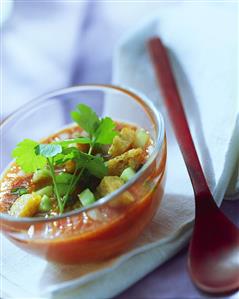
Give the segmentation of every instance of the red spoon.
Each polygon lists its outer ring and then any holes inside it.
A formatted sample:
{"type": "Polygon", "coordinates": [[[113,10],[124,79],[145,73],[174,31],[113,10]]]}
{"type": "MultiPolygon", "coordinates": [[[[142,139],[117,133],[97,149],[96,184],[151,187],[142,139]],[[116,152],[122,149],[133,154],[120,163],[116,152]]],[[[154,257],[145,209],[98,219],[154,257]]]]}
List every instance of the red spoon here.
{"type": "Polygon", "coordinates": [[[192,279],[197,286],[204,291],[217,294],[230,292],[239,289],[239,231],[236,226],[227,219],[217,206],[210,191],[201,167],[189,128],[177,87],[167,54],[166,50],[159,38],[154,38],[149,41],[148,46],[150,55],[163,96],[174,130],[179,145],[194,189],[196,210],[195,217],[194,232],[190,244],[188,262],[188,268],[192,279]]]}

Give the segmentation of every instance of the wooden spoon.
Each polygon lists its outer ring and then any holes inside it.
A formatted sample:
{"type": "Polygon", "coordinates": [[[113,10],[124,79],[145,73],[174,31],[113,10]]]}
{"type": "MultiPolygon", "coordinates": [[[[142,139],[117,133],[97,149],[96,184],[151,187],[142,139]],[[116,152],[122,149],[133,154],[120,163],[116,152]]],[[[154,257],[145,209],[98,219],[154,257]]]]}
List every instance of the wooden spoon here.
{"type": "Polygon", "coordinates": [[[153,38],[148,42],[148,47],[151,58],[169,115],[178,142],[194,189],[196,210],[195,215],[195,221],[193,235],[190,244],[188,262],[188,268],[192,279],[199,288],[207,292],[214,293],[224,293],[233,291],[239,288],[239,231],[236,226],[227,219],[217,206],[210,191],[200,164],[189,128],[176,84],[167,54],[166,50],[159,38],[153,38]]]}

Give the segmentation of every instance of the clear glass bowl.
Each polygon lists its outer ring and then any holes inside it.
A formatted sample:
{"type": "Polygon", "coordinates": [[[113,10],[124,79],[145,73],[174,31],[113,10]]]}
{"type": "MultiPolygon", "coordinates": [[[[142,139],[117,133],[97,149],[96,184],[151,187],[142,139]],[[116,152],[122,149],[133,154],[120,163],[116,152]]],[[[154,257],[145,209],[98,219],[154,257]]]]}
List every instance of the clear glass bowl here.
{"type": "Polygon", "coordinates": [[[8,117],[1,125],[1,174],[6,169],[11,161],[11,152],[18,142],[26,138],[39,140],[59,130],[71,122],[70,113],[78,103],[83,102],[95,109],[100,116],[108,115],[115,120],[133,124],[145,128],[150,134],[155,144],[148,160],[132,180],[127,183],[120,189],[99,200],[91,206],[50,218],[17,218],[1,212],[0,217],[1,230],[15,244],[31,253],[38,255],[48,260],[63,263],[73,263],[92,262],[106,259],[122,253],[130,247],[153,217],[157,210],[163,194],[166,157],[166,142],[164,124],[161,114],[157,110],[144,96],[134,91],[115,86],[97,85],[84,85],[65,89],[54,92],[32,101],[8,117]],[[133,199],[129,205],[124,203],[125,196],[129,196],[133,199]]]}

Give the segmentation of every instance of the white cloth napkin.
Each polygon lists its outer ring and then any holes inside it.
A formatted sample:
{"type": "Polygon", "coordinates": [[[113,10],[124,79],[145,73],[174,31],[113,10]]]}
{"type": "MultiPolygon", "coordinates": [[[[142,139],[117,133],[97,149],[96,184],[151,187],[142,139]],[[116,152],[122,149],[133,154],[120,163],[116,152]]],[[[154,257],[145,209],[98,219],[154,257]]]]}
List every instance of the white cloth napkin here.
{"type": "MultiPolygon", "coordinates": [[[[237,36],[237,11],[230,7],[211,7],[197,6],[197,16],[193,6],[185,6],[183,10],[183,20],[180,16],[180,9],[166,9],[161,13],[159,18],[155,17],[149,20],[138,29],[124,38],[115,54],[114,77],[114,82],[132,87],[144,93],[158,106],[165,118],[168,136],[170,141],[172,133],[161,96],[158,90],[155,77],[146,48],[146,40],[154,35],[159,34],[168,49],[169,53],[192,133],[209,185],[216,198],[220,203],[234,171],[238,171],[237,161],[239,154],[239,119],[238,74],[237,58],[238,52],[238,44],[233,36],[237,36]],[[204,24],[202,27],[202,19],[204,24]]],[[[184,176],[178,171],[178,175],[175,181],[176,185],[172,184],[172,190],[178,190],[178,186],[182,186],[181,180],[184,176]]],[[[231,193],[234,194],[239,191],[235,178],[231,184],[231,193]]],[[[110,110],[116,107],[110,106],[110,110]]],[[[176,157],[173,153],[172,157],[176,157]]]]}
{"type": "MultiPolygon", "coordinates": [[[[238,158],[239,140],[237,80],[237,67],[235,63],[238,51],[235,37],[236,33],[236,14],[234,9],[229,7],[198,7],[196,15],[192,5],[175,9],[162,8],[154,19],[149,21],[126,35],[116,49],[114,64],[114,82],[136,88],[143,92],[157,105],[164,115],[168,138],[168,165],[165,195],[158,213],[154,220],[130,251],[119,257],[103,263],[78,266],[61,266],[48,263],[31,256],[17,248],[4,238],[2,238],[2,247],[4,254],[2,258],[2,280],[3,290],[8,290],[8,295],[29,298],[47,298],[51,296],[57,298],[110,298],[119,293],[168,259],[182,248],[190,237],[194,212],[193,193],[186,169],[166,115],[164,107],[156,86],[153,72],[145,46],[147,39],[155,34],[159,34],[168,48],[190,125],[209,185],[219,205],[223,198],[238,158]]],[[[106,113],[110,114],[111,109],[116,109],[109,100],[106,104],[106,113]]]]}

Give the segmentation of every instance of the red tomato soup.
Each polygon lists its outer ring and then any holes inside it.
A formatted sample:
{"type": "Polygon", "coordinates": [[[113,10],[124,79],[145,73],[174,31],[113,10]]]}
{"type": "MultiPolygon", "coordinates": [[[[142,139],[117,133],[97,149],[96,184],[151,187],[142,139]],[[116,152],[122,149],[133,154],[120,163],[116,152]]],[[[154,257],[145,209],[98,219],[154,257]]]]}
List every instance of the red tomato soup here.
{"type": "MultiPolygon", "coordinates": [[[[0,204],[0,212],[4,214],[9,213],[12,217],[1,217],[1,229],[10,240],[19,246],[32,253],[43,257],[51,261],[63,263],[78,263],[99,261],[110,258],[119,254],[130,248],[156,213],[163,195],[166,158],[166,137],[160,151],[145,169],[144,165],[149,160],[154,144],[150,139],[140,152],[140,157],[136,157],[138,161],[135,177],[133,183],[126,182],[128,187],[116,188],[109,191],[107,185],[102,183],[104,178],[98,178],[91,176],[82,179],[83,183],[79,183],[72,194],[71,199],[66,205],[63,213],[59,213],[57,202],[51,202],[51,208],[47,211],[31,210],[30,206],[22,214],[16,214],[19,208],[15,203],[19,197],[19,192],[26,192],[31,195],[52,183],[49,177],[43,177],[39,180],[33,180],[34,174],[25,174],[14,161],[5,173],[1,181],[0,204]],[[101,202],[103,197],[112,195],[108,201],[92,208],[90,204],[82,211],[85,206],[78,200],[78,196],[86,187],[91,189],[97,199],[93,203],[101,202]],[[18,218],[16,222],[16,215],[24,215],[18,218]]],[[[108,146],[93,149],[93,154],[103,156],[110,172],[107,176],[114,178],[121,175],[120,171],[129,166],[124,160],[120,160],[123,155],[135,153],[138,147],[131,145],[127,146],[127,139],[124,144],[125,148],[123,152],[118,143],[124,130],[128,129],[136,132],[138,128],[129,124],[117,123],[116,130],[120,133],[115,140],[115,148],[108,146]]],[[[41,141],[45,144],[61,140],[67,140],[84,133],[80,128],[74,125],[58,132],[41,141]]],[[[58,167],[54,168],[57,175],[62,172],[72,174],[74,170],[74,164],[68,162],[58,167]]],[[[76,148],[83,152],[88,152],[89,144],[76,144],[76,148]]],[[[131,164],[132,168],[136,164],[131,164]]]]}

